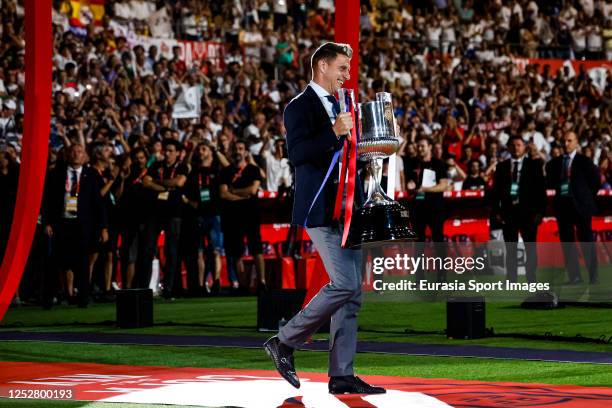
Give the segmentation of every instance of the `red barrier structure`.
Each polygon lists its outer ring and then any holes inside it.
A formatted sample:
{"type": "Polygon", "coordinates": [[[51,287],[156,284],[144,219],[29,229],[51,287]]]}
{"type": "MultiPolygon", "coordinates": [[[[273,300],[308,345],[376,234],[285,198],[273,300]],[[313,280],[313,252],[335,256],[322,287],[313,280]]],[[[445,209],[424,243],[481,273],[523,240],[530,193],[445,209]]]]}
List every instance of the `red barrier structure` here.
{"type": "Polygon", "coordinates": [[[30,249],[36,226],[43,191],[48,151],[48,141],[50,130],[52,78],[52,7],[51,0],[25,0],[25,22],[26,40],[25,63],[25,111],[20,176],[11,232],[7,248],[0,271],[0,321],[2,320],[19,284],[30,249]]]}

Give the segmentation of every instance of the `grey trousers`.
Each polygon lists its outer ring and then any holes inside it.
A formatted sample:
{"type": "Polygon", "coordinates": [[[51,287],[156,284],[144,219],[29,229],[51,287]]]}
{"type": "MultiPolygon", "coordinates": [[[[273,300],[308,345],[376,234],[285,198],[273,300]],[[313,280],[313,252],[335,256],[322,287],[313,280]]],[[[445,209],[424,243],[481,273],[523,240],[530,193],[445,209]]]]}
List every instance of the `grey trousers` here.
{"type": "Polygon", "coordinates": [[[362,265],[362,251],[341,248],[341,227],[326,227],[308,228],[307,231],[321,257],[330,280],[307,305],[304,309],[286,324],[279,332],[278,336],[281,342],[294,348],[298,348],[321,326],[331,318],[330,335],[329,376],[338,376],[353,375],[353,361],[356,350],[357,334],[357,315],[361,305],[362,265]]]}

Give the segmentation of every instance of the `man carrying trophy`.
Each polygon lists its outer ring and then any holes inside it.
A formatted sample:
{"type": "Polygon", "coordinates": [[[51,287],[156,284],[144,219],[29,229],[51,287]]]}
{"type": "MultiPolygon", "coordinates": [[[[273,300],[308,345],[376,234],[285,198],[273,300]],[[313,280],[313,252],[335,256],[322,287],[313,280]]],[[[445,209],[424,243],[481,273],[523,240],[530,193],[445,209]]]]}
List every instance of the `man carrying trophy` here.
{"type": "MultiPolygon", "coordinates": [[[[344,219],[334,219],[334,207],[338,207],[338,183],[344,183],[347,178],[340,174],[338,158],[342,156],[343,147],[357,142],[350,136],[354,125],[351,113],[341,111],[340,101],[334,96],[350,78],[350,60],[353,52],[349,45],[328,42],[319,47],[311,58],[312,80],[303,92],[293,99],[286,107],[284,117],[289,158],[295,169],[295,196],[292,219],[292,223],[306,227],[309,235],[322,259],[330,280],[308,304],[305,308],[280,329],[278,335],[271,338],[264,344],[264,349],[273,361],[279,373],[294,387],[299,388],[300,384],[294,365],[293,351],[300,346],[320,327],[330,320],[329,392],[333,394],[355,393],[366,394],[386,393],[384,388],[371,386],[354,375],[353,364],[357,340],[357,313],[361,306],[362,266],[362,255],[359,249],[343,248],[344,219]]],[[[358,174],[354,174],[354,204],[360,205],[364,199],[358,174]]],[[[350,206],[349,194],[340,193],[340,200],[350,206]]]]}

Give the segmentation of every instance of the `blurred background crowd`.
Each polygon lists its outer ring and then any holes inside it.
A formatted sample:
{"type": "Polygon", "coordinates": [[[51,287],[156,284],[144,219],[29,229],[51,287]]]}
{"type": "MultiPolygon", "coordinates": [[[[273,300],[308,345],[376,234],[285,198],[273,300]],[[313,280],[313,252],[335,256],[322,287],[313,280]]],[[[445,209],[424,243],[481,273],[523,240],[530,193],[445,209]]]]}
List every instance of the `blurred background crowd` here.
{"type": "MultiPolygon", "coordinates": [[[[242,254],[255,256],[258,289],[265,289],[257,203],[260,190],[291,196],[292,170],[286,156],[282,115],[284,106],[307,85],[310,79],[310,55],[322,41],[334,39],[334,2],[330,0],[180,0],[170,1],[124,0],[56,1],[54,5],[53,99],[47,184],[40,220],[40,237],[58,237],[54,246],[44,245],[34,250],[55,252],[56,266],[60,271],[58,283],[44,287],[49,305],[58,299],[87,305],[90,280],[101,299],[111,299],[117,259],[122,259],[123,287],[148,286],[159,230],[165,231],[164,297],[179,296],[179,263],[188,265],[191,294],[219,291],[220,255],[227,256],[233,289],[244,288],[242,254]],[[214,58],[187,57],[185,43],[218,45],[214,58]],[[94,193],[87,207],[85,196],[88,182],[94,193]],[[77,248],[87,257],[69,256],[77,248]],[[242,250],[242,237],[247,237],[248,249],[242,250]],[[78,299],[74,286],[87,295],[78,299]],[[211,271],[213,279],[204,279],[204,271],[211,271]]],[[[608,0],[434,0],[361,0],[360,100],[373,100],[376,92],[392,92],[402,140],[397,169],[398,191],[406,192],[410,183],[404,170],[417,155],[417,138],[424,135],[433,139],[433,156],[445,162],[450,189],[491,189],[497,163],[508,157],[507,142],[515,135],[524,138],[529,156],[546,162],[563,154],[563,135],[575,132],[581,151],[599,168],[601,189],[609,189],[612,182],[612,85],[608,69],[588,71],[584,66],[568,63],[557,66],[524,63],[525,59],[608,60],[612,55],[612,1],[608,0]]],[[[17,186],[23,125],[24,63],[25,43],[22,2],[2,0],[0,57],[0,251],[6,243],[17,186]]]]}

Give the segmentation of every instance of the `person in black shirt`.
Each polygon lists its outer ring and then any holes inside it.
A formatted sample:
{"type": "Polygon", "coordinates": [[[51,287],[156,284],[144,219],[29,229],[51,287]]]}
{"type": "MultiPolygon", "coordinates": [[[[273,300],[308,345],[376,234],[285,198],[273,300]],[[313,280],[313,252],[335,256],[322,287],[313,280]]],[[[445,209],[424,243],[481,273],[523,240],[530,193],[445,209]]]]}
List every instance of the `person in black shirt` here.
{"type": "Polygon", "coordinates": [[[122,240],[120,255],[122,266],[122,288],[128,289],[133,287],[137,260],[142,259],[146,240],[146,224],[150,216],[151,208],[149,203],[153,201],[153,192],[143,187],[143,180],[147,173],[148,154],[144,148],[137,148],[131,152],[131,171],[124,184],[124,193],[119,205],[119,211],[121,220],[122,240]]]}
{"type": "MultiPolygon", "coordinates": [[[[432,155],[433,142],[429,137],[421,136],[416,140],[418,157],[416,161],[412,161],[412,166],[405,169],[408,191],[412,194],[412,199],[409,204],[410,217],[412,221],[414,230],[418,237],[419,242],[425,242],[425,233],[426,227],[430,227],[432,243],[440,243],[444,241],[443,227],[445,218],[444,211],[443,192],[447,189],[448,185],[446,166],[443,162],[432,155]]],[[[435,247],[437,256],[443,256],[443,249],[439,244],[435,247]]],[[[439,270],[437,276],[438,280],[445,280],[444,270],[439,270]]],[[[418,270],[416,278],[423,279],[423,270],[418,270]]]]}
{"type": "Polygon", "coordinates": [[[506,265],[508,281],[517,282],[517,240],[520,233],[525,245],[526,255],[526,270],[527,280],[531,283],[536,282],[537,254],[535,243],[537,239],[537,231],[544,215],[547,203],[543,167],[543,162],[539,159],[530,159],[526,153],[526,144],[520,136],[513,136],[507,144],[512,157],[498,164],[495,171],[493,189],[491,193],[492,205],[492,215],[497,223],[503,225],[503,233],[506,244],[506,265]]]}
{"type": "MultiPolygon", "coordinates": [[[[116,263],[115,255],[119,233],[119,219],[118,204],[122,196],[126,174],[121,172],[121,168],[117,163],[115,158],[110,156],[104,152],[105,145],[100,145],[93,150],[92,167],[95,171],[94,177],[100,187],[100,191],[108,217],[109,231],[109,240],[98,246],[90,256],[89,269],[90,281],[95,281],[103,293],[99,301],[113,301],[112,284],[116,263]],[[99,271],[101,267],[103,271],[100,275],[99,271]]],[[[122,164],[124,159],[119,157],[122,164]]]]}
{"type": "Polygon", "coordinates": [[[147,224],[147,240],[143,257],[142,273],[138,272],[140,279],[139,287],[148,287],[151,276],[151,268],[159,234],[163,228],[165,234],[164,254],[166,259],[164,271],[164,286],[162,295],[168,300],[176,294],[174,289],[178,289],[179,275],[178,241],[180,236],[181,222],[182,189],[186,182],[188,171],[187,167],[178,160],[183,146],[175,139],[166,139],[163,141],[164,161],[152,164],[143,180],[143,186],[155,193],[152,213],[147,224]]]}
{"type": "Polygon", "coordinates": [[[486,185],[485,181],[481,174],[481,163],[477,160],[474,159],[469,161],[468,166],[468,173],[467,177],[463,182],[462,186],[462,190],[484,190],[486,185]]]}
{"type": "Polygon", "coordinates": [[[423,136],[417,139],[418,160],[412,162],[412,166],[405,169],[408,191],[412,193],[413,198],[410,208],[415,231],[420,241],[425,241],[425,230],[428,225],[431,230],[433,242],[443,242],[443,193],[448,187],[447,173],[445,164],[440,160],[432,157],[432,151],[433,143],[431,139],[423,136]]]}
{"type": "MultiPolygon", "coordinates": [[[[187,253],[184,254],[188,275],[188,287],[192,293],[197,288],[196,294],[203,291],[207,293],[218,294],[220,289],[221,255],[223,248],[223,237],[219,212],[219,194],[218,177],[221,169],[229,164],[225,156],[207,141],[196,145],[191,164],[191,170],[186,183],[184,201],[188,206],[186,213],[193,217],[191,225],[184,228],[186,241],[184,246],[187,253]],[[211,269],[214,271],[212,289],[207,286],[206,271],[211,269]]],[[[235,277],[229,278],[236,281],[235,277]]]]}
{"type": "Polygon", "coordinates": [[[261,223],[258,206],[257,193],[262,181],[260,169],[255,165],[252,156],[248,153],[245,142],[236,140],[232,157],[232,164],[221,171],[219,183],[219,189],[221,201],[221,214],[222,228],[224,235],[224,244],[229,267],[230,262],[234,262],[237,273],[242,280],[243,289],[248,288],[248,277],[244,274],[241,260],[243,245],[243,237],[247,237],[249,252],[254,258],[259,280],[258,285],[258,290],[265,289],[266,285],[260,228],[261,223]]]}

